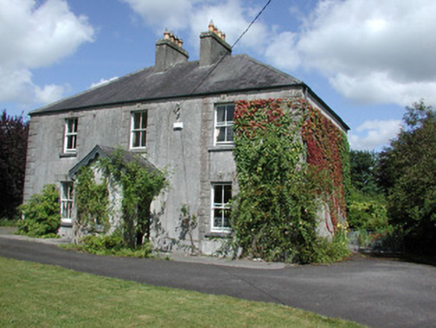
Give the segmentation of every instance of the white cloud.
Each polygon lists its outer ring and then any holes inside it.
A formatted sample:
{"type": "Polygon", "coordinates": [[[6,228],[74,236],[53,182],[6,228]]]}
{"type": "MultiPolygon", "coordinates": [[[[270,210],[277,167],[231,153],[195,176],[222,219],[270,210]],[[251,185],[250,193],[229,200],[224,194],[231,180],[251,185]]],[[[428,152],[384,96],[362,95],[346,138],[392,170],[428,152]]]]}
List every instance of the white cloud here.
{"type": "Polygon", "coordinates": [[[436,2],[432,0],[417,0],[412,3],[408,0],[347,0],[343,1],[331,0],[318,1],[316,9],[305,21],[300,32],[287,43],[283,43],[281,39],[277,39],[275,44],[269,45],[270,50],[282,44],[282,52],[290,54],[294,61],[284,61],[278,56],[267,56],[274,64],[283,68],[295,69],[295,62],[305,67],[315,68],[325,74],[337,91],[349,98],[362,103],[396,103],[404,106],[423,98],[436,105],[434,93],[436,82],[436,62],[433,57],[436,52],[436,21],[433,16],[436,11],[436,2]]]}
{"type": "MultiPolygon", "coordinates": [[[[138,14],[143,18],[144,22],[152,27],[160,36],[165,28],[167,28],[176,34],[186,30],[189,34],[189,41],[194,48],[199,48],[199,36],[201,32],[207,31],[208,25],[212,19],[214,23],[227,36],[226,41],[232,45],[245,30],[261,8],[251,2],[238,0],[169,0],[153,1],[131,0],[121,0],[129,5],[138,14]]],[[[256,22],[245,35],[238,46],[246,47],[252,50],[260,52],[264,45],[270,34],[269,28],[264,24],[260,22],[256,22]]]]}
{"type": "Polygon", "coordinates": [[[85,16],[77,16],[71,12],[65,0],[48,0],[42,3],[32,0],[0,0],[0,60],[0,101],[15,101],[21,103],[47,103],[57,100],[63,96],[69,86],[52,85],[38,86],[32,80],[32,69],[48,66],[53,64],[65,57],[74,53],[81,44],[93,41],[94,29],[89,25],[85,16]]]}
{"type": "Polygon", "coordinates": [[[356,129],[357,133],[353,132],[349,134],[349,141],[352,149],[359,150],[371,150],[376,149],[389,144],[390,140],[396,137],[399,132],[401,128],[401,120],[373,120],[369,121],[366,121],[362,124],[356,129]]]}
{"type": "Polygon", "coordinates": [[[301,58],[299,54],[296,50],[295,46],[298,40],[298,36],[296,33],[288,32],[282,32],[272,38],[272,42],[268,45],[265,51],[265,56],[268,60],[268,61],[273,63],[273,65],[279,68],[286,69],[294,70],[301,65],[301,58]]]}
{"type": "Polygon", "coordinates": [[[176,29],[181,29],[186,28],[186,24],[190,22],[190,17],[194,4],[200,2],[206,2],[203,0],[164,0],[154,1],[132,0],[120,0],[123,2],[127,3],[136,13],[140,15],[147,24],[155,27],[156,32],[160,34],[163,32],[163,28],[167,28],[171,30],[176,29]]]}
{"type": "Polygon", "coordinates": [[[90,87],[90,88],[94,88],[102,85],[105,84],[109,83],[119,78],[117,77],[113,77],[108,79],[103,79],[103,78],[98,82],[92,83],[90,87]]]}
{"type": "Polygon", "coordinates": [[[51,85],[46,85],[42,88],[38,86],[35,86],[34,93],[35,93],[35,97],[34,101],[38,103],[44,104],[48,104],[56,101],[62,98],[63,97],[65,92],[69,90],[69,86],[68,85],[62,86],[50,84],[51,85]]]}

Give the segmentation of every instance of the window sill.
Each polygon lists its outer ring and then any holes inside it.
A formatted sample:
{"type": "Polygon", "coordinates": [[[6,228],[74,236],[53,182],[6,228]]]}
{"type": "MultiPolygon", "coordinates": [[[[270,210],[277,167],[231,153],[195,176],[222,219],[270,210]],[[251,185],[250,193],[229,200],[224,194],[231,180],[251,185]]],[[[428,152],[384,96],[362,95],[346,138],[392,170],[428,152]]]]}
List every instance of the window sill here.
{"type": "Polygon", "coordinates": [[[72,227],[73,225],[72,219],[61,219],[61,221],[60,225],[63,227],[72,227]]]}
{"type": "Polygon", "coordinates": [[[72,152],[68,153],[63,153],[59,154],[59,157],[62,158],[66,158],[77,157],[77,152],[72,152]]]}
{"type": "Polygon", "coordinates": [[[128,150],[134,153],[146,153],[147,149],[146,147],[142,148],[131,148],[128,150]]]}
{"type": "Polygon", "coordinates": [[[233,151],[235,147],[234,144],[229,144],[225,145],[216,145],[207,149],[209,150],[207,151],[212,152],[231,151],[233,151]]]}
{"type": "Polygon", "coordinates": [[[231,238],[230,233],[232,232],[228,231],[224,231],[226,232],[212,232],[205,234],[205,237],[208,238],[231,238]]]}

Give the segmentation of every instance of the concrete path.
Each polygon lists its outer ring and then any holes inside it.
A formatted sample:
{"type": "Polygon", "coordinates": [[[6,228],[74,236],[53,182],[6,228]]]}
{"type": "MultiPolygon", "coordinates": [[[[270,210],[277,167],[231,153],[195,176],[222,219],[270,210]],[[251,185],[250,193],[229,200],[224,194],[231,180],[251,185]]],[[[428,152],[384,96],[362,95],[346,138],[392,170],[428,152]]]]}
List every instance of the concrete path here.
{"type": "MultiPolygon", "coordinates": [[[[311,311],[331,317],[337,317],[376,327],[436,327],[436,267],[393,261],[356,257],[349,261],[329,266],[318,266],[314,265],[287,267],[282,265],[269,267],[264,263],[252,262],[249,266],[237,261],[219,261],[205,257],[194,258],[197,263],[187,263],[176,260],[171,261],[148,259],[117,258],[84,254],[63,250],[48,244],[39,244],[7,236],[0,236],[0,256],[61,266],[69,269],[160,286],[172,287],[214,294],[222,294],[252,300],[278,303],[311,311]]],[[[186,259],[179,256],[179,260],[186,259]]]]}

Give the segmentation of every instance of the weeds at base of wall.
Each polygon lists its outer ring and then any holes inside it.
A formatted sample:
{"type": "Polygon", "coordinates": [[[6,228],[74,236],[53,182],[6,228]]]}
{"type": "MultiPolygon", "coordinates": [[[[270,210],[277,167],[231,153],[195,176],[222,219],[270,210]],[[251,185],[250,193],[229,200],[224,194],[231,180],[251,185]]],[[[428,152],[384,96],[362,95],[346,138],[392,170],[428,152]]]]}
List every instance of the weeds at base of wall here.
{"type": "Polygon", "coordinates": [[[129,248],[124,245],[122,237],[118,232],[111,235],[89,235],[81,238],[80,244],[76,245],[71,244],[69,245],[61,245],[62,248],[85,252],[97,255],[105,255],[129,257],[142,258],[148,258],[152,257],[152,245],[148,242],[135,248],[129,248]]]}

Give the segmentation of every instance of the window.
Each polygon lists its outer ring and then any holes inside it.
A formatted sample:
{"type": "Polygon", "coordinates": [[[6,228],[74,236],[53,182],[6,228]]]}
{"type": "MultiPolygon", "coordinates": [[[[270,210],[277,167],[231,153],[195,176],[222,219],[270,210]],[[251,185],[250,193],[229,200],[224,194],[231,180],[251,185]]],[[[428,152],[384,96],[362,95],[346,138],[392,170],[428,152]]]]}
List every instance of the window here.
{"type": "Polygon", "coordinates": [[[145,112],[133,112],[131,118],[131,148],[145,148],[146,144],[146,139],[147,117],[147,111],[143,111],[145,112]]]}
{"type": "Polygon", "coordinates": [[[72,223],[73,200],[73,183],[71,182],[61,182],[61,221],[65,223],[72,223]]]}
{"type": "Polygon", "coordinates": [[[215,115],[215,144],[226,144],[233,143],[233,133],[234,135],[233,126],[234,113],[235,105],[233,104],[225,104],[216,106],[215,115]]]}
{"type": "Polygon", "coordinates": [[[64,153],[75,152],[76,152],[77,142],[77,135],[78,119],[76,118],[65,119],[65,128],[64,149],[64,153]]]}
{"type": "Polygon", "coordinates": [[[230,220],[229,222],[230,214],[230,206],[229,202],[231,198],[232,194],[232,187],[231,183],[217,183],[212,185],[212,231],[230,231],[230,220]]]}

